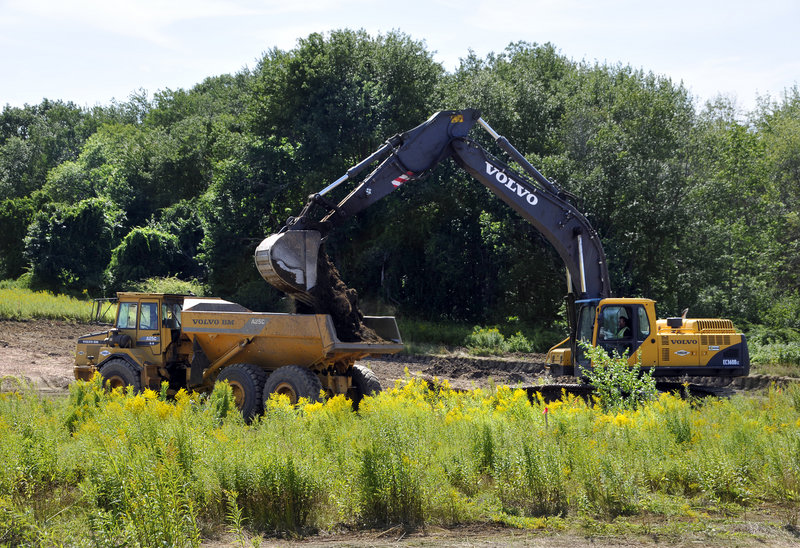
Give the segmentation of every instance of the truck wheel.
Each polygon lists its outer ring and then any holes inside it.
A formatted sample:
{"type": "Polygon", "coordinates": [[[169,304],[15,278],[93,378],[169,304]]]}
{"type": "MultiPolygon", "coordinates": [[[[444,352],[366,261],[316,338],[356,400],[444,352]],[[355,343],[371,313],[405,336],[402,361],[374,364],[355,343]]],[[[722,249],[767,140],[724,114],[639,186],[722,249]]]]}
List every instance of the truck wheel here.
{"type": "Polygon", "coordinates": [[[377,377],[373,371],[363,366],[357,365],[352,366],[352,381],[353,385],[351,398],[353,403],[353,408],[357,410],[360,402],[364,396],[372,395],[381,392],[382,387],[377,377]]]}
{"type": "Polygon", "coordinates": [[[312,402],[320,401],[320,393],[322,389],[322,385],[319,379],[315,373],[307,368],[294,365],[288,365],[280,368],[271,373],[267,379],[264,389],[264,401],[268,400],[272,393],[282,394],[287,396],[292,404],[296,404],[300,398],[305,398],[312,402]]]}
{"type": "Polygon", "coordinates": [[[112,390],[119,387],[123,390],[128,386],[132,386],[135,392],[140,392],[142,388],[140,371],[136,367],[125,360],[116,358],[118,359],[112,359],[105,363],[99,371],[103,379],[103,384],[112,390]]]}
{"type": "Polygon", "coordinates": [[[238,363],[224,368],[217,378],[217,382],[228,381],[232,389],[235,403],[245,419],[249,421],[256,415],[263,411],[263,390],[266,374],[263,370],[253,364],[238,363]]]}

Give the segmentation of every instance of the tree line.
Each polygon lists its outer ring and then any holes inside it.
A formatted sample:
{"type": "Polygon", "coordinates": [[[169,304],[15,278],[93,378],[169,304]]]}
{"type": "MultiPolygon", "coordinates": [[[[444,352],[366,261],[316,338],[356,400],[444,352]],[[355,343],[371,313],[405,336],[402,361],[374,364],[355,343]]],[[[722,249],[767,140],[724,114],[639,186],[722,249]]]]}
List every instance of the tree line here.
{"type": "MultiPolygon", "coordinates": [[[[397,133],[415,127],[437,110],[473,107],[548,177],[573,194],[604,243],[615,295],[656,298],[663,316],[690,306],[693,316],[709,315],[783,328],[800,328],[800,92],[796,86],[778,98],[764,97],[752,112],[740,113],[733,101],[722,97],[698,107],[682,83],[628,66],[577,62],[564,56],[551,44],[512,43],[502,52],[480,58],[470,53],[453,72],[447,72],[423,43],[397,31],[375,37],[363,31],[341,30],[300,39],[292,50],[269,49],[254,68],[208,78],[193,88],[134,93],[127,101],[86,108],[60,100],[3,109],[0,119],[0,279],[22,278],[33,287],[71,293],[107,294],[148,277],[171,276],[202,281],[211,293],[263,311],[282,308],[283,296],[260,279],[251,259],[256,245],[300,210],[308,195],[325,187],[397,133]]],[[[566,286],[560,258],[531,226],[449,161],[421,181],[406,185],[332,234],[325,245],[348,284],[358,290],[367,310],[390,308],[415,319],[494,323],[513,316],[530,325],[549,325],[559,320],[566,286]]]]}

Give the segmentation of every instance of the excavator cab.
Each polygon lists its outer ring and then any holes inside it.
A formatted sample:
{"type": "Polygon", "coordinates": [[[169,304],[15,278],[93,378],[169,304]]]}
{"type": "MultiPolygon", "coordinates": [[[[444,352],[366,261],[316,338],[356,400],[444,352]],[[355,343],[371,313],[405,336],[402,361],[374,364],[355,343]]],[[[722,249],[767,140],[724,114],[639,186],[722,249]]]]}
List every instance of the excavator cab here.
{"type": "Polygon", "coordinates": [[[575,356],[574,364],[584,370],[590,368],[591,364],[580,342],[601,347],[611,355],[627,355],[630,363],[634,366],[640,358],[645,366],[655,365],[655,355],[652,347],[656,340],[650,337],[654,329],[654,302],[647,299],[610,298],[608,299],[588,299],[576,301],[577,317],[574,349],[564,348],[570,339],[563,341],[551,349],[548,355],[548,364],[558,375],[570,373],[569,362],[572,361],[570,355],[575,356]]]}

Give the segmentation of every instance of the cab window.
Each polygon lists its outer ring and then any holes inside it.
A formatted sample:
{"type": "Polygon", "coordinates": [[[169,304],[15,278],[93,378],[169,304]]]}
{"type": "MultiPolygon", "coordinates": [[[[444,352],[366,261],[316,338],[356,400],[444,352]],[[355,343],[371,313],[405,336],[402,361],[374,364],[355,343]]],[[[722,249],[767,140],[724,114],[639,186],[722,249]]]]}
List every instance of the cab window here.
{"type": "Polygon", "coordinates": [[[612,306],[603,307],[600,317],[600,326],[599,335],[601,340],[611,340],[628,339],[632,338],[631,319],[631,315],[627,307],[623,306],[612,306]]]}
{"type": "Polygon", "coordinates": [[[650,334],[650,326],[646,311],[643,306],[638,306],[638,340],[643,340],[647,338],[650,334]]]}
{"type": "Polygon", "coordinates": [[[181,314],[182,308],[179,303],[162,303],[162,326],[177,330],[181,325],[181,314]]]}
{"type": "Polygon", "coordinates": [[[139,329],[144,330],[153,330],[157,329],[158,323],[158,307],[157,303],[142,303],[139,322],[139,329]]]}
{"type": "Polygon", "coordinates": [[[117,326],[120,329],[135,329],[136,327],[138,303],[130,303],[126,302],[124,303],[120,303],[118,315],[117,326]]]}

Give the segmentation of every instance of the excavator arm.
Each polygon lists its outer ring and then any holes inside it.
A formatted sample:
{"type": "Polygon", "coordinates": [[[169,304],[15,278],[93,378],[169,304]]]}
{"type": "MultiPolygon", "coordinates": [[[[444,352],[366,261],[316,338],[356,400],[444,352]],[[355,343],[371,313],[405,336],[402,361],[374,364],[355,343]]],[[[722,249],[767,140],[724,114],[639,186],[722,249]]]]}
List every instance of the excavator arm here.
{"type": "Polygon", "coordinates": [[[266,238],[255,251],[256,266],[268,282],[301,301],[312,304],[313,297],[309,291],[316,285],[317,256],[322,239],[339,224],[391,193],[396,188],[419,179],[449,157],[533,225],[555,248],[566,265],[571,293],[581,298],[603,298],[610,295],[609,279],[605,255],[599,238],[584,216],[567,200],[568,195],[538,172],[505,138],[493,131],[474,108],[456,111],[440,111],[416,128],[392,137],[383,146],[317,194],[312,195],[299,215],[289,219],[281,231],[266,238]],[[468,138],[468,134],[477,122],[494,140],[536,183],[532,182],[490,154],[478,143],[468,138]],[[325,197],[332,189],[353,178],[377,161],[379,165],[339,203],[333,203],[325,197]]]}

